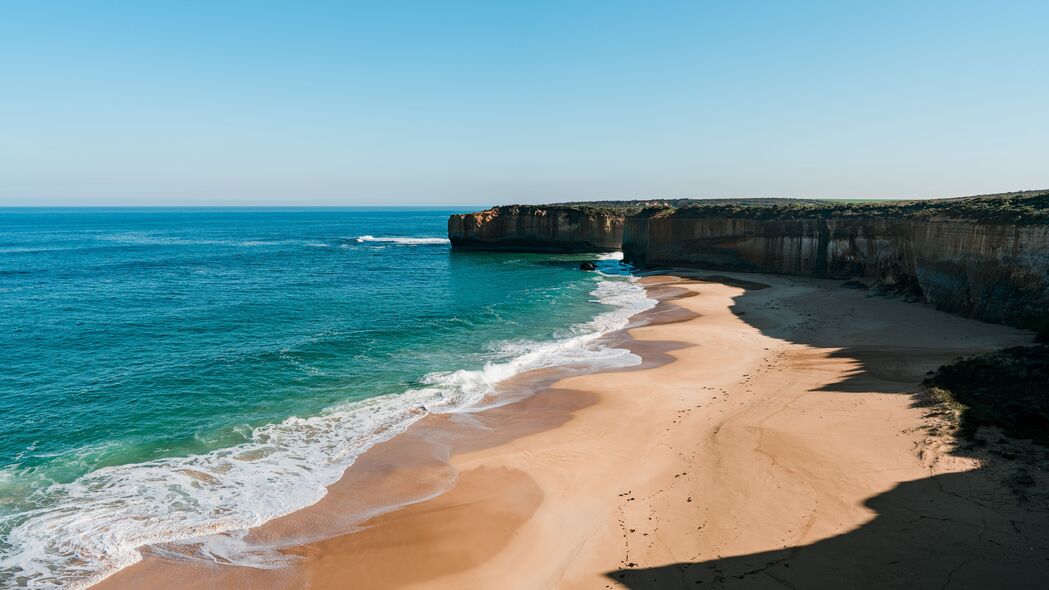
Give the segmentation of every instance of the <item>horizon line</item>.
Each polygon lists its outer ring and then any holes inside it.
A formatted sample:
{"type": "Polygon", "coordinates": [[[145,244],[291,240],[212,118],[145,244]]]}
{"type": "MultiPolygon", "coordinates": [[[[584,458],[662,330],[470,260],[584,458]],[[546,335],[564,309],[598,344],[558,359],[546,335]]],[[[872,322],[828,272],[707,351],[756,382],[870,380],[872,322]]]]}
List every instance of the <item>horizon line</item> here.
{"type": "Polygon", "coordinates": [[[226,203],[211,204],[178,202],[155,204],[101,203],[5,204],[0,196],[0,209],[99,209],[114,208],[137,209],[219,209],[257,209],[261,208],[282,209],[324,209],[357,208],[417,209],[424,208],[489,208],[498,206],[606,203],[693,200],[697,201],[772,200],[866,201],[920,201],[998,196],[1049,191],[1049,188],[1025,189],[960,195],[937,196],[751,196],[717,197],[649,197],[578,199],[572,200],[550,200],[542,202],[514,201],[495,200],[484,202],[462,203],[415,203],[393,204],[365,203],[341,204],[334,203],[318,204],[266,203],[226,203]]]}

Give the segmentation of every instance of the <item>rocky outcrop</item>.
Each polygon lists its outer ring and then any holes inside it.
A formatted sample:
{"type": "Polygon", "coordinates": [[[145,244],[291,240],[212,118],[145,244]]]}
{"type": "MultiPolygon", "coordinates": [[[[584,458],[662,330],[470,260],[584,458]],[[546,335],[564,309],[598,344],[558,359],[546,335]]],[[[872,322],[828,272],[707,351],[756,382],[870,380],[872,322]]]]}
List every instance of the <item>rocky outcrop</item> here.
{"type": "Polygon", "coordinates": [[[452,215],[448,222],[448,236],[454,249],[547,252],[604,252],[617,251],[621,248],[625,213],[623,209],[573,206],[505,206],[474,213],[452,215]]]}
{"type": "Polygon", "coordinates": [[[895,291],[926,300],[942,310],[986,321],[1039,329],[1049,324],[1049,224],[1005,223],[957,219],[817,216],[782,219],[657,214],[637,215],[627,220],[623,248],[625,260],[640,267],[666,267],[677,266],[848,279],[865,278],[883,291],[895,291]]]}

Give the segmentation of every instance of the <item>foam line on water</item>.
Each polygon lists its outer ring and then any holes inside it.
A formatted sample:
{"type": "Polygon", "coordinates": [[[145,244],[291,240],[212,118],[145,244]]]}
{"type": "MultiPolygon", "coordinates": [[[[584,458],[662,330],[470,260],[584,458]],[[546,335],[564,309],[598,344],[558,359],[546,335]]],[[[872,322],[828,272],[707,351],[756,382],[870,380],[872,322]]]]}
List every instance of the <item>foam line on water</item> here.
{"type": "Polygon", "coordinates": [[[361,243],[389,243],[401,245],[438,245],[449,244],[450,240],[446,238],[434,237],[377,237],[369,235],[364,235],[356,238],[356,242],[361,243]]]}
{"type": "MultiPolygon", "coordinates": [[[[603,345],[601,337],[626,326],[630,317],[656,305],[633,278],[596,276],[592,297],[612,308],[588,322],[571,327],[561,337],[545,342],[507,342],[498,347],[499,362],[490,362],[480,369],[432,373],[423,378],[421,388],[339,405],[313,417],[293,417],[252,430],[249,442],[203,454],[102,468],[69,483],[54,483],[30,497],[39,507],[0,517],[0,529],[11,530],[6,539],[0,541],[0,586],[24,586],[32,588],[83,588],[142,559],[138,547],[225,534],[229,547],[237,547],[244,530],[316,503],[359,455],[372,446],[397,435],[427,414],[470,410],[493,393],[500,382],[524,371],[582,363],[595,370],[635,365],[641,361],[632,352],[603,345]]],[[[266,563],[247,551],[239,561],[237,552],[229,549],[222,557],[248,566],[264,567],[266,563]]],[[[609,274],[622,271],[614,256],[599,259],[599,267],[609,274]]],[[[224,545],[212,539],[209,548],[224,545]]]]}

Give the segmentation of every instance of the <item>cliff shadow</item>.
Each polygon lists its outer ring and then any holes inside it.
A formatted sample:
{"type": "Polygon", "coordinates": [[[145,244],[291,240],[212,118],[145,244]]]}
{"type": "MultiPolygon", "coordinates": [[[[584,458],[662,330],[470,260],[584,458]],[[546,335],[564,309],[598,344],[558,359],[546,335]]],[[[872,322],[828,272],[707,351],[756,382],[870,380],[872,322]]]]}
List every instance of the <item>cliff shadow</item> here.
{"type": "Polygon", "coordinates": [[[770,337],[818,349],[829,358],[848,360],[853,366],[839,381],[828,384],[819,390],[847,393],[894,393],[912,395],[926,375],[942,365],[962,357],[1030,343],[1034,333],[1005,326],[979,322],[938,311],[932,305],[908,301],[903,297],[850,288],[838,280],[759,275],[724,278],[710,275],[697,278],[739,286],[746,290],[734,299],[731,309],[742,321],[770,337]]]}
{"type": "Polygon", "coordinates": [[[871,498],[864,504],[877,514],[874,519],[853,531],[803,546],[697,562],[681,562],[650,568],[622,569],[605,575],[631,590],[686,588],[778,588],[819,589],[876,588],[1049,588],[1049,525],[1044,518],[1032,521],[1024,502],[1004,500],[998,482],[979,471],[941,475],[900,484],[889,491],[871,498]]]}
{"type": "MultiPolygon", "coordinates": [[[[628,567],[605,574],[610,580],[631,589],[696,588],[1049,588],[1049,487],[1044,466],[1049,463],[1049,451],[987,431],[975,443],[954,439],[950,455],[981,459],[981,469],[932,476],[902,483],[863,502],[875,514],[871,520],[848,532],[811,543],[754,553],[641,568],[628,567]]],[[[769,336],[812,348],[813,358],[845,359],[851,366],[839,379],[813,390],[852,396],[875,393],[905,395],[930,414],[943,413],[919,389],[925,374],[957,357],[1030,341],[1024,332],[950,316],[927,306],[840,287],[842,282],[759,275],[729,278],[746,290],[734,299],[732,310],[743,322],[769,336]],[[739,281],[765,283],[765,290],[749,287],[739,281]]],[[[698,272],[685,278],[726,282],[698,272]]]]}

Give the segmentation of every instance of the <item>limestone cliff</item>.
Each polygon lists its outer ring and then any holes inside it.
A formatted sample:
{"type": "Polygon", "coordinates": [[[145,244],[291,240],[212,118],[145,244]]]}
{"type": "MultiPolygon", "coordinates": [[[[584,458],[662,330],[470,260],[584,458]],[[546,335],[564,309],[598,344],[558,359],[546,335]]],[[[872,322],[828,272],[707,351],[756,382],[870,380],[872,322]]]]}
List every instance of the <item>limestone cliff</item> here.
{"type": "Polygon", "coordinates": [[[550,252],[601,252],[618,251],[622,245],[625,210],[611,207],[603,208],[564,205],[560,206],[505,206],[474,213],[452,215],[448,222],[448,235],[454,249],[550,252]]]}
{"type": "Polygon", "coordinates": [[[790,274],[845,279],[860,278],[884,290],[900,291],[925,300],[942,310],[986,321],[1039,329],[1049,323],[1049,196],[1028,194],[1005,207],[1002,201],[984,199],[928,202],[917,205],[831,206],[785,210],[714,207],[671,210],[650,210],[627,219],[623,247],[624,259],[640,267],[686,266],[713,269],[790,274]]]}

